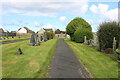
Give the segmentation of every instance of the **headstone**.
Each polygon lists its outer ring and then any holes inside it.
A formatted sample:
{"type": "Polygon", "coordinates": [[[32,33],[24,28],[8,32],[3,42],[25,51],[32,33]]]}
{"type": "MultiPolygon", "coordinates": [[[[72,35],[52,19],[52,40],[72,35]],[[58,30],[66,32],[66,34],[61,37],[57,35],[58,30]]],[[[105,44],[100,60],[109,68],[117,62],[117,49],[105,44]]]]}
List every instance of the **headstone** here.
{"type": "Polygon", "coordinates": [[[36,46],[40,45],[39,39],[37,34],[35,34],[35,44],[36,46]]]}
{"type": "Polygon", "coordinates": [[[87,44],[87,40],[85,35],[84,37],[84,44],[88,45],[87,44]]]}
{"type": "Polygon", "coordinates": [[[28,45],[32,46],[36,46],[40,45],[39,39],[37,34],[33,33],[31,36],[30,40],[30,44],[28,45]]]}
{"type": "Polygon", "coordinates": [[[31,36],[30,41],[30,46],[34,46],[35,45],[35,41],[34,34],[35,36],[34,32],[31,36]]]}
{"type": "Polygon", "coordinates": [[[94,46],[97,46],[98,39],[97,34],[96,32],[94,35],[94,46]]]}
{"type": "Polygon", "coordinates": [[[23,53],[21,49],[19,47],[18,49],[17,55],[18,53],[18,55],[22,55],[23,53]]]}
{"type": "Polygon", "coordinates": [[[88,40],[88,45],[91,46],[92,46],[92,40],[90,40],[92,39],[88,40]]]}
{"type": "Polygon", "coordinates": [[[12,39],[14,39],[14,36],[12,36],[12,39]]]}
{"type": "Polygon", "coordinates": [[[5,38],[1,37],[2,40],[5,38]]]}
{"type": "Polygon", "coordinates": [[[40,36],[40,40],[42,43],[43,37],[43,36],[40,36]]]}
{"type": "Polygon", "coordinates": [[[114,36],[113,43],[113,52],[116,53],[116,41],[114,36]]]}

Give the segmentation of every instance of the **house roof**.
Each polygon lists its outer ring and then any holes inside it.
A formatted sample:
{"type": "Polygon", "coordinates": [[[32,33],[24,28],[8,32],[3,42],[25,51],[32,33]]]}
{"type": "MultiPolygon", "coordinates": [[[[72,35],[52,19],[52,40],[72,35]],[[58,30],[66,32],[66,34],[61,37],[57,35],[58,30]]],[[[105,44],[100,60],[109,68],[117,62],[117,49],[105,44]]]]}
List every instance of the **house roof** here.
{"type": "Polygon", "coordinates": [[[54,31],[51,29],[46,29],[42,28],[46,31],[54,31]]]}
{"type": "Polygon", "coordinates": [[[60,31],[58,28],[55,32],[55,34],[61,34],[61,33],[65,34],[67,32],[63,31],[60,31]]]}
{"type": "Polygon", "coordinates": [[[0,32],[4,32],[3,28],[0,28],[0,32]]]}
{"type": "Polygon", "coordinates": [[[18,29],[18,31],[22,29],[23,28],[26,29],[28,33],[30,31],[35,32],[26,27],[23,27],[18,29]]]}

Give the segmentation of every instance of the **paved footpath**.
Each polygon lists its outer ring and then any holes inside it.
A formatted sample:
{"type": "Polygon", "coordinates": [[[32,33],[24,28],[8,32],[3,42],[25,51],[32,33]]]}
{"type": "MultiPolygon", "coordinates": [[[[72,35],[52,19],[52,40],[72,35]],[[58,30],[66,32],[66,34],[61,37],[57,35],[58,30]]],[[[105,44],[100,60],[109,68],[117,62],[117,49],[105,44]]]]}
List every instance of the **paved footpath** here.
{"type": "Polygon", "coordinates": [[[5,42],[0,42],[0,45],[5,44],[13,43],[18,42],[29,40],[30,39],[25,39],[21,40],[17,40],[5,42]]]}
{"type": "Polygon", "coordinates": [[[75,55],[73,51],[71,49],[67,44],[68,43],[64,42],[64,39],[59,39],[55,52],[52,63],[49,75],[50,78],[90,78],[89,75],[89,74],[78,60],[75,55]]]}

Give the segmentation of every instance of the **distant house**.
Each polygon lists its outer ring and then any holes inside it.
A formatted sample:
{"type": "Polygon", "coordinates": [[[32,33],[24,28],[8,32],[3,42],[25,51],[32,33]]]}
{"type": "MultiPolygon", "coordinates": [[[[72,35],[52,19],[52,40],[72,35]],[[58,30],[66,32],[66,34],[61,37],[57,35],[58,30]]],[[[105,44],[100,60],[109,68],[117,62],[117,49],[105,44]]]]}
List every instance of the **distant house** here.
{"type": "Polygon", "coordinates": [[[0,28],[0,33],[3,33],[4,32],[3,28],[0,28]]]}
{"type": "Polygon", "coordinates": [[[4,31],[3,28],[0,28],[0,37],[4,35],[4,33],[3,35],[4,31]]]}
{"type": "Polygon", "coordinates": [[[33,33],[35,32],[26,27],[21,27],[23,28],[19,28],[17,32],[18,33],[33,33]]]}
{"type": "Polygon", "coordinates": [[[62,31],[58,29],[55,31],[55,37],[66,37],[67,36],[65,31],[62,31]]]}
{"type": "Polygon", "coordinates": [[[36,33],[40,34],[44,34],[46,32],[54,31],[51,29],[45,29],[43,28],[41,29],[36,33]]]}
{"type": "Polygon", "coordinates": [[[41,41],[46,41],[47,39],[47,34],[46,36],[45,32],[53,32],[53,30],[51,29],[45,29],[43,28],[41,29],[37,32],[39,37],[40,37],[41,41]]]}

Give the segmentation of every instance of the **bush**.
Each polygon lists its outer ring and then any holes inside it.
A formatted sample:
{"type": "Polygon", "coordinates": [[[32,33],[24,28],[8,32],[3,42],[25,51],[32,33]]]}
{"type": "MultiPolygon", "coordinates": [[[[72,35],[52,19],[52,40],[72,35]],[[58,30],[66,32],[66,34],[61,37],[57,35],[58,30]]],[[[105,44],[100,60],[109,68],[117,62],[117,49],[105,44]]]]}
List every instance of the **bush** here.
{"type": "Polygon", "coordinates": [[[50,32],[46,32],[47,40],[52,39],[53,39],[54,35],[54,34],[51,30],[50,32]]]}
{"type": "Polygon", "coordinates": [[[70,36],[72,41],[74,41],[75,37],[74,39],[74,33],[79,27],[89,29],[87,30],[92,31],[91,25],[88,23],[83,19],[79,17],[78,17],[74,19],[67,25],[66,29],[66,33],[70,36]]]}
{"type": "Polygon", "coordinates": [[[113,48],[113,40],[115,36],[117,43],[116,47],[117,49],[119,44],[120,38],[120,28],[117,22],[105,22],[99,25],[98,35],[99,47],[100,52],[101,51],[104,50],[108,48],[113,48]]]}
{"type": "Polygon", "coordinates": [[[74,34],[75,42],[79,43],[83,43],[84,41],[84,36],[86,36],[87,40],[92,39],[93,38],[93,34],[91,30],[90,32],[88,29],[81,28],[78,28],[75,32],[74,34]]]}

